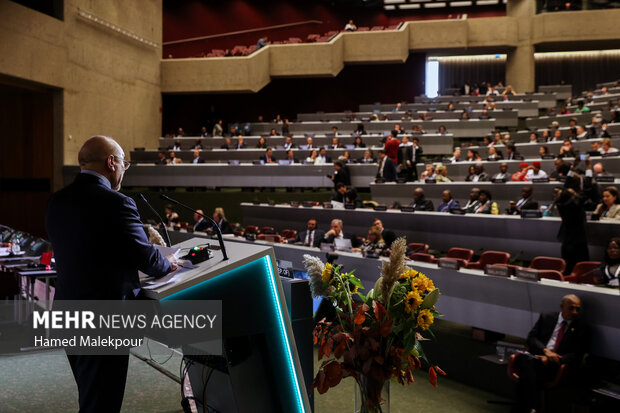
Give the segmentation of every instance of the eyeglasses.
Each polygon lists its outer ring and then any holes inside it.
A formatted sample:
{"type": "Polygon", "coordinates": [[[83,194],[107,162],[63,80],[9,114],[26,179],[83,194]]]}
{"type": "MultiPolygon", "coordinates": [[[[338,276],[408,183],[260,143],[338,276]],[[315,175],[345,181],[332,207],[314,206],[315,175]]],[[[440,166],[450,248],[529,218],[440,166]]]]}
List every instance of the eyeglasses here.
{"type": "Polygon", "coordinates": [[[131,165],[132,164],[128,161],[126,161],[122,158],[118,156],[114,155],[112,155],[115,159],[119,159],[122,162],[124,170],[127,170],[131,165]]]}

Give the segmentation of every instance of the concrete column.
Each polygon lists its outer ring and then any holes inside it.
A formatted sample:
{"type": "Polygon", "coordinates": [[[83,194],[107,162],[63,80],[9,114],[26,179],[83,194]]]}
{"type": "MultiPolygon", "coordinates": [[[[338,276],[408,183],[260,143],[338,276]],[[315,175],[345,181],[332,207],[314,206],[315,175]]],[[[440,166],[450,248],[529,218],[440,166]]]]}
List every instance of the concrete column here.
{"type": "Polygon", "coordinates": [[[532,0],[509,0],[507,4],[507,16],[517,19],[518,29],[518,46],[514,49],[508,52],[506,64],[506,85],[510,84],[518,93],[531,92],[535,92],[535,72],[534,49],[532,41],[532,22],[536,12],[536,2],[532,0]]]}

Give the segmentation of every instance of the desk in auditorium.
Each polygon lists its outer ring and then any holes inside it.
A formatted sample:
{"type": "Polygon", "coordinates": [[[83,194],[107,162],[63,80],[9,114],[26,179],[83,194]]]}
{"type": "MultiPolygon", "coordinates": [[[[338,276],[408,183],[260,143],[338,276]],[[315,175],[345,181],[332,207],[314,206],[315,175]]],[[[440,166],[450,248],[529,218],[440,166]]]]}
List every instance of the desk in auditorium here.
{"type": "MultiPolygon", "coordinates": [[[[541,161],[541,169],[549,174],[555,170],[554,159],[529,158],[524,160],[500,161],[482,161],[485,172],[491,176],[495,175],[499,171],[500,163],[505,162],[508,164],[508,172],[512,174],[518,171],[519,164],[524,162],[541,161]]],[[[452,164],[446,164],[448,171],[448,177],[454,181],[464,181],[468,175],[469,167],[479,162],[459,162],[452,164]]],[[[620,156],[613,156],[611,157],[592,157],[593,164],[599,162],[603,164],[607,173],[614,176],[620,175],[620,156]]],[[[416,165],[419,177],[426,167],[422,162],[416,165]]],[[[563,158],[567,163],[572,164],[575,158],[563,158]]],[[[584,167],[583,161],[580,167],[584,167]]]]}
{"type": "MultiPolygon", "coordinates": [[[[484,250],[497,250],[511,252],[512,257],[530,260],[537,256],[560,256],[560,243],[556,237],[561,222],[560,218],[523,219],[517,216],[475,215],[456,215],[434,212],[422,212],[408,213],[397,210],[377,211],[370,209],[360,209],[354,210],[295,207],[284,205],[275,205],[242,203],[241,208],[244,225],[272,226],[280,230],[288,228],[295,229],[303,229],[308,219],[316,219],[319,229],[328,229],[332,219],[342,219],[345,231],[359,235],[365,235],[375,219],[381,219],[385,228],[395,231],[397,235],[403,235],[407,237],[408,242],[419,242],[429,244],[431,248],[446,251],[452,247],[472,248],[477,254],[484,250]]],[[[588,233],[591,259],[602,260],[605,246],[610,238],[617,235],[620,227],[615,223],[597,221],[588,223],[588,233]]]]}
{"type": "MultiPolygon", "coordinates": [[[[263,165],[243,164],[237,165],[215,164],[179,164],[177,165],[134,165],[125,172],[123,183],[124,187],[303,187],[307,188],[322,187],[333,187],[333,182],[325,175],[334,173],[333,165],[263,165]]],[[[352,186],[367,188],[376,175],[377,169],[377,164],[350,164],[352,186]]],[[[63,166],[63,178],[65,185],[71,183],[79,170],[79,166],[63,166]]]]}
{"type": "MultiPolygon", "coordinates": [[[[497,277],[485,275],[481,271],[463,269],[459,271],[438,268],[435,264],[408,262],[408,264],[429,276],[442,293],[436,308],[444,315],[442,319],[466,325],[525,338],[541,312],[557,311],[561,298],[567,294],[577,294],[582,300],[584,309],[583,316],[593,329],[592,354],[620,361],[620,319],[617,315],[617,303],[620,296],[618,289],[572,284],[550,280],[531,282],[510,278],[497,277]]],[[[356,269],[356,276],[360,278],[365,287],[365,294],[373,287],[379,275],[379,260],[363,258],[359,254],[339,252],[336,263],[343,266],[346,271],[356,269]]],[[[283,268],[303,269],[303,254],[309,254],[317,256],[324,260],[325,253],[318,249],[295,245],[263,243],[273,246],[278,264],[283,268]]],[[[170,234],[174,242],[197,235],[175,232],[170,234]]],[[[225,236],[228,241],[248,243],[245,239],[232,236],[225,236]]]]}

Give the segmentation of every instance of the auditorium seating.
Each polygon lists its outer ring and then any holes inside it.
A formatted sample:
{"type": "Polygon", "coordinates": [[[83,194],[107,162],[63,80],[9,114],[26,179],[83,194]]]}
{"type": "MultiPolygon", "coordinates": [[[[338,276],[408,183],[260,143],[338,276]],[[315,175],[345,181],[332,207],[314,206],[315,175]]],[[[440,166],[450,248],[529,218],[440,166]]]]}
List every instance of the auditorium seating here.
{"type": "Polygon", "coordinates": [[[600,267],[601,263],[594,261],[585,261],[576,264],[571,273],[571,274],[564,276],[564,280],[575,283],[596,284],[594,276],[594,272],[600,267]]]}
{"type": "Polygon", "coordinates": [[[467,263],[466,268],[475,269],[479,269],[484,270],[487,265],[500,264],[508,264],[510,257],[510,253],[497,251],[484,251],[481,255],[478,261],[472,262],[467,263]]]}

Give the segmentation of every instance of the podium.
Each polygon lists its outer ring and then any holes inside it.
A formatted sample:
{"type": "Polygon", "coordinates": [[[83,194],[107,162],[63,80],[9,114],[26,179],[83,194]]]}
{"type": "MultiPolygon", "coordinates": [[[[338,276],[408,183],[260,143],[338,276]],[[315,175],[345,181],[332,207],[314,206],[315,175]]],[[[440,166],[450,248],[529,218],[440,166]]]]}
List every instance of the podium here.
{"type": "MultiPolygon", "coordinates": [[[[197,267],[180,274],[174,282],[146,291],[146,297],[157,300],[220,300],[222,304],[222,314],[223,358],[197,357],[194,370],[188,368],[188,374],[196,400],[220,411],[233,412],[311,412],[309,400],[296,347],[289,314],[276,264],[273,247],[226,242],[229,260],[223,262],[221,251],[215,249],[213,258],[201,263],[197,267]],[[205,367],[209,367],[209,376],[204,376],[205,367]]],[[[206,244],[205,238],[193,238],[174,245],[183,250],[206,244]]]]}

